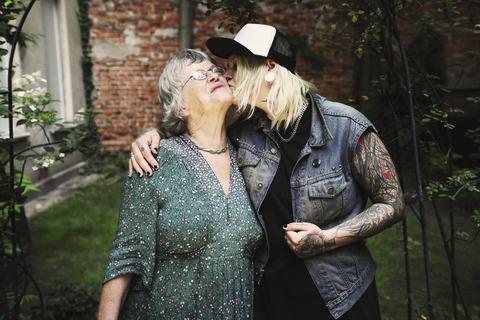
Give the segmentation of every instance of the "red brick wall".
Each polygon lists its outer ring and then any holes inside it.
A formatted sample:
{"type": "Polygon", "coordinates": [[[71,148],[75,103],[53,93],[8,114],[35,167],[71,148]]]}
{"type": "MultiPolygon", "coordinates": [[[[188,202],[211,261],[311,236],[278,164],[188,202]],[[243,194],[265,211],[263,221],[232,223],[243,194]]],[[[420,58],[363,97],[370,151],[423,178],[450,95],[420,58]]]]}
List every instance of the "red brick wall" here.
{"type": "MultiPolygon", "coordinates": [[[[104,146],[111,150],[129,150],[129,143],[146,126],[157,126],[161,118],[161,109],[156,96],[156,84],[165,64],[177,51],[178,0],[149,1],[141,0],[119,1],[91,0],[90,17],[92,21],[91,40],[94,51],[94,84],[96,88],[96,96],[95,109],[101,113],[97,118],[97,123],[100,129],[104,146]],[[107,41],[110,45],[124,47],[133,40],[135,44],[128,50],[138,50],[121,58],[97,53],[95,49],[101,43],[107,41]]],[[[303,58],[302,53],[297,54],[297,72],[306,80],[313,82],[317,87],[320,94],[336,100],[348,98],[355,94],[357,71],[356,63],[346,54],[339,60],[330,56],[328,61],[321,62],[303,58]]],[[[301,4],[287,6],[283,4],[284,0],[260,2],[260,13],[264,19],[258,22],[275,26],[284,34],[296,33],[316,37],[312,30],[316,28],[322,30],[331,23],[325,15],[319,22],[316,17],[322,12],[323,4],[319,6],[318,1],[305,1],[301,4]]],[[[234,37],[229,32],[217,28],[221,20],[221,14],[213,14],[208,18],[204,16],[205,6],[195,3],[194,20],[194,48],[209,52],[205,45],[207,39],[214,36],[234,37]]],[[[468,46],[472,50],[480,51],[479,44],[466,43],[464,31],[457,30],[444,36],[449,44],[445,53],[448,62],[454,62],[465,58],[464,53],[468,46]]],[[[412,29],[406,30],[399,20],[404,40],[408,44],[418,32],[412,29]]],[[[312,39],[311,52],[320,48],[321,41],[312,39]]],[[[478,72],[478,64],[468,72],[478,72]]],[[[345,49],[350,46],[346,42],[345,49]]]]}

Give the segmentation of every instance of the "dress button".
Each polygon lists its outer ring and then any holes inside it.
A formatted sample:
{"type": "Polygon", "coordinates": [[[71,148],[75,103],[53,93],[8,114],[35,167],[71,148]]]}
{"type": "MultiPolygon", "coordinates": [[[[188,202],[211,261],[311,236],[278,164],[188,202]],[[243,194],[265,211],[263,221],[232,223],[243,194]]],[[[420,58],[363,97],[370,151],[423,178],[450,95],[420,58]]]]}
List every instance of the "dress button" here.
{"type": "Polygon", "coordinates": [[[243,159],[241,156],[238,160],[238,161],[240,165],[243,161],[243,159]]]}
{"type": "Polygon", "coordinates": [[[263,187],[263,183],[258,183],[257,185],[257,189],[261,190],[263,187]]]}
{"type": "Polygon", "coordinates": [[[330,195],[334,193],[334,187],[333,186],[329,186],[327,190],[328,194],[330,194],[330,195]]]}
{"type": "Polygon", "coordinates": [[[312,164],[314,168],[318,168],[319,167],[321,162],[320,159],[316,158],[318,159],[314,159],[312,164]]]}
{"type": "Polygon", "coordinates": [[[272,148],[271,151],[272,154],[276,154],[277,152],[278,151],[274,148],[272,148]]]}

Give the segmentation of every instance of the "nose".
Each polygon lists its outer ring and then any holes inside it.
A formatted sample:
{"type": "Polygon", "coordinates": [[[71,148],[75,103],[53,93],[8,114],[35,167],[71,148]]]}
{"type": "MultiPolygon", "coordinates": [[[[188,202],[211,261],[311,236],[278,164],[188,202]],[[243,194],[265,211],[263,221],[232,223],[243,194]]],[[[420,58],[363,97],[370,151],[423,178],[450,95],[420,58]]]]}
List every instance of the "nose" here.
{"type": "Polygon", "coordinates": [[[212,71],[209,71],[207,77],[207,81],[217,81],[219,77],[220,76],[216,73],[212,71]]]}

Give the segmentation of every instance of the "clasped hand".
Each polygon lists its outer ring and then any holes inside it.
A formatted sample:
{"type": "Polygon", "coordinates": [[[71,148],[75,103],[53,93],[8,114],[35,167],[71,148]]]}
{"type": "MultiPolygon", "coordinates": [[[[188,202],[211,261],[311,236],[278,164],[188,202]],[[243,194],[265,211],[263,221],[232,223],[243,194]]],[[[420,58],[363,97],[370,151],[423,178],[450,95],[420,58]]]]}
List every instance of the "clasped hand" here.
{"type": "Polygon", "coordinates": [[[325,231],[324,231],[314,224],[306,222],[295,222],[284,226],[286,243],[290,248],[298,257],[303,258],[312,257],[320,253],[333,246],[335,243],[335,239],[327,239],[325,231]]]}

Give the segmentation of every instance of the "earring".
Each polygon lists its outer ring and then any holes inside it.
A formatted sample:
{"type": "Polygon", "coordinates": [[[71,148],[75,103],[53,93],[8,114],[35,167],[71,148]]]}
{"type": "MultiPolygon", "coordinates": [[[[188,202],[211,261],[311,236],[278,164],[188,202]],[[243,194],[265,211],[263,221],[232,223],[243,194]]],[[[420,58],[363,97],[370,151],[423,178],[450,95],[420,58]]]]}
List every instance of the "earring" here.
{"type": "Polygon", "coordinates": [[[272,84],[275,80],[276,76],[274,72],[268,72],[265,76],[265,82],[268,84],[272,84]]]}

